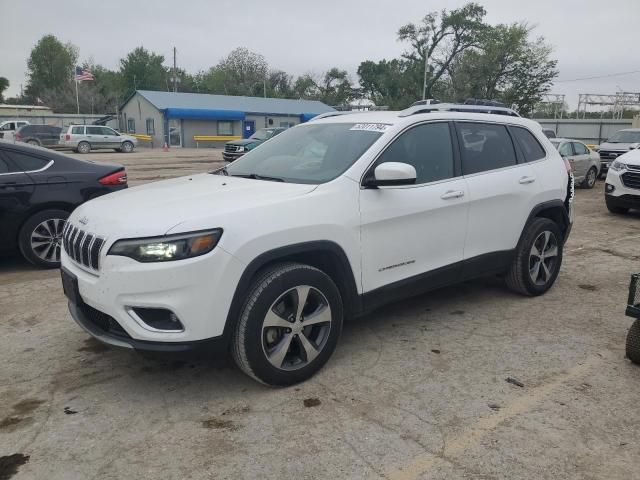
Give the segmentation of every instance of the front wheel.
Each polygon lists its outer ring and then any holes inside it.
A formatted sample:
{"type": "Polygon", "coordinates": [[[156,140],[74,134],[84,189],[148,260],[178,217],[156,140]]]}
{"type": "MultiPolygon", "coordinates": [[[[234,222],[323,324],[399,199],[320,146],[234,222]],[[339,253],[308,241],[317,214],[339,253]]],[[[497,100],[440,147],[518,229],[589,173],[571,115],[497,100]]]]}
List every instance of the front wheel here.
{"type": "Polygon", "coordinates": [[[559,273],[563,254],[563,236],[557,224],[548,218],[536,218],[525,227],[525,231],[517,247],[511,267],[505,278],[508,287],[515,292],[530,296],[540,295],[546,292],[554,283],[559,273]]]}
{"type": "Polygon", "coordinates": [[[77,147],[77,151],[82,154],[86,154],[90,152],[91,150],[91,146],[88,142],[84,141],[83,141],[79,143],[77,147]]]}
{"type": "Polygon", "coordinates": [[[133,152],[134,148],[134,147],[133,143],[129,141],[124,141],[121,146],[120,151],[124,153],[129,153],[133,152]]]}
{"type": "Polygon", "coordinates": [[[339,291],[332,279],[323,272],[311,266],[295,263],[281,263],[270,267],[256,278],[250,288],[232,339],[232,353],[235,361],[242,371],[257,380],[268,385],[283,386],[294,384],[310,378],[325,364],[335,349],[342,329],[343,305],[339,291]]]}
{"type": "Polygon", "coordinates": [[[632,325],[628,333],[626,341],[626,356],[634,363],[640,365],[640,319],[636,319],[632,325]]]}
{"type": "Polygon", "coordinates": [[[598,173],[596,167],[591,167],[587,173],[583,182],[582,181],[582,186],[585,188],[590,189],[594,188],[598,175],[598,173]]]}
{"type": "Polygon", "coordinates": [[[40,142],[39,141],[34,139],[31,139],[27,141],[27,145],[28,144],[32,146],[40,146],[40,142]]]}
{"type": "Polygon", "coordinates": [[[63,210],[52,209],[39,212],[28,219],[22,227],[19,234],[19,247],[22,254],[28,261],[37,266],[48,268],[57,268],[60,264],[60,252],[62,244],[62,234],[65,223],[70,213],[63,210]]]}

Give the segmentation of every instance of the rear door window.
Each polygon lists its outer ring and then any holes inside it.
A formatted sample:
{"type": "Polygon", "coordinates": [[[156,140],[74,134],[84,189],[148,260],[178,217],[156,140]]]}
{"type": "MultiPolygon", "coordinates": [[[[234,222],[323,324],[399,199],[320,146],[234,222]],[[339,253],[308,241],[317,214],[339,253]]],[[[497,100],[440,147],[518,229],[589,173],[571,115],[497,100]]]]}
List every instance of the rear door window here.
{"type": "Polygon", "coordinates": [[[518,144],[526,162],[532,162],[543,158],[547,155],[545,151],[533,134],[526,129],[521,127],[511,127],[511,130],[515,139],[518,144]]]}
{"type": "Polygon", "coordinates": [[[72,129],[71,133],[74,134],[78,134],[83,135],[84,133],[84,126],[74,126],[76,127],[72,127],[72,129]]]}
{"type": "Polygon", "coordinates": [[[506,127],[498,124],[472,123],[461,122],[457,124],[461,154],[463,175],[468,175],[513,166],[517,163],[514,146],[506,127]]]}
{"type": "Polygon", "coordinates": [[[10,163],[7,159],[3,158],[2,153],[0,153],[0,174],[15,173],[20,171],[15,165],[10,163]]]}
{"type": "Polygon", "coordinates": [[[27,172],[39,170],[45,167],[50,161],[20,152],[14,151],[7,151],[6,154],[10,157],[12,161],[19,169],[19,171],[23,171],[27,172]]]}

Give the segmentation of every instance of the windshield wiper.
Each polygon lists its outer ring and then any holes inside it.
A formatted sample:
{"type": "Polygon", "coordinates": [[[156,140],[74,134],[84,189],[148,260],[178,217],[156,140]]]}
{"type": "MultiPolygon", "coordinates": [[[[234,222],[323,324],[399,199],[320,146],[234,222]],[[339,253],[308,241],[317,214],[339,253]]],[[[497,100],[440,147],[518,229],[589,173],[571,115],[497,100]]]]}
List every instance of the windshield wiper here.
{"type": "Polygon", "coordinates": [[[258,180],[273,181],[281,182],[285,182],[284,178],[268,176],[260,175],[252,173],[253,174],[230,174],[228,175],[233,176],[258,180]]]}

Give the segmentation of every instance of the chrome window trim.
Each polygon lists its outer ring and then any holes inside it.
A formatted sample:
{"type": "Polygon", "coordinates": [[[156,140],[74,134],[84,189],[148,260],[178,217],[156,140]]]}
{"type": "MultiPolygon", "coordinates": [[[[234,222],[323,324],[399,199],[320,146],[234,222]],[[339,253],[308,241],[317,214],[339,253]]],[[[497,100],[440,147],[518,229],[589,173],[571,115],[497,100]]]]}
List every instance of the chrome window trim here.
{"type": "Polygon", "coordinates": [[[55,163],[54,160],[49,160],[49,161],[45,166],[41,168],[36,170],[24,171],[9,172],[5,173],[0,173],[0,176],[4,176],[11,175],[28,173],[38,173],[47,170],[52,165],[55,163]]]}

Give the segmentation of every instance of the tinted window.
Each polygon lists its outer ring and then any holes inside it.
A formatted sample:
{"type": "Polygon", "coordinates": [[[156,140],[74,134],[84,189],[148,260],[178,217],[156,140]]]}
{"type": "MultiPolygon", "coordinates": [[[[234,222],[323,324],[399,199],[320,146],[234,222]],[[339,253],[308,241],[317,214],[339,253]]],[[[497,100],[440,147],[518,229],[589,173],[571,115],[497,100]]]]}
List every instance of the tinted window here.
{"type": "Polygon", "coordinates": [[[565,142],[567,143],[562,144],[558,150],[562,157],[563,156],[573,156],[574,154],[570,142],[565,142]]]}
{"type": "Polygon", "coordinates": [[[36,157],[26,154],[20,152],[8,151],[7,153],[19,169],[21,171],[31,171],[38,170],[44,167],[49,161],[38,157],[36,157]]]}
{"type": "Polygon", "coordinates": [[[11,165],[4,159],[0,156],[0,174],[16,172],[20,170],[16,169],[13,165],[11,165]]]}
{"type": "Polygon", "coordinates": [[[14,123],[8,123],[4,125],[3,125],[1,129],[1,130],[5,131],[14,130],[15,128],[15,127],[14,123]]]}
{"type": "Polygon", "coordinates": [[[475,123],[459,123],[458,127],[461,137],[461,146],[463,174],[471,174],[516,165],[516,157],[514,147],[506,127],[502,125],[475,123]]]}
{"type": "Polygon", "coordinates": [[[417,174],[416,183],[421,184],[454,177],[454,167],[452,146],[449,125],[445,123],[429,123],[417,126],[404,133],[387,148],[378,160],[377,164],[388,162],[403,162],[414,166],[417,174]]]}
{"type": "Polygon", "coordinates": [[[532,133],[523,128],[517,127],[513,127],[512,130],[514,136],[524,156],[525,161],[529,162],[541,159],[546,156],[546,152],[532,133]]]}
{"type": "Polygon", "coordinates": [[[585,155],[590,153],[588,149],[584,144],[577,142],[573,142],[573,144],[574,150],[576,155],[585,155]]]}
{"type": "Polygon", "coordinates": [[[77,127],[72,127],[72,134],[80,134],[80,135],[84,134],[84,126],[75,126],[77,127]]]}
{"type": "Polygon", "coordinates": [[[86,129],[86,133],[89,135],[107,135],[105,131],[104,133],[102,127],[94,126],[87,126],[86,129]]]}

